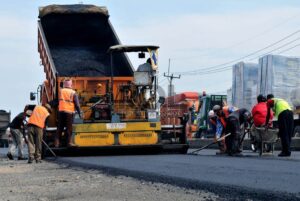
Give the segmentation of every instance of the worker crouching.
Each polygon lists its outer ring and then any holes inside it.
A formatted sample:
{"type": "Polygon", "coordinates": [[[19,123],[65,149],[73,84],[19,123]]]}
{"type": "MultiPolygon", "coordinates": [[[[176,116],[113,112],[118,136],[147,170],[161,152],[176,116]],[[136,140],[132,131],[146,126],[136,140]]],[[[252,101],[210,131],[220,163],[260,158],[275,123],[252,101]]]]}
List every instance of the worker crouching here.
{"type": "Polygon", "coordinates": [[[228,117],[226,122],[227,128],[226,126],[227,133],[228,133],[232,134],[228,136],[225,141],[226,143],[227,151],[228,155],[232,156],[239,155],[242,151],[242,146],[243,138],[241,130],[241,125],[244,124],[244,125],[251,122],[251,114],[247,109],[243,108],[241,108],[231,113],[228,117]]]}
{"type": "Polygon", "coordinates": [[[210,110],[208,114],[209,120],[212,126],[212,130],[213,130],[215,134],[214,139],[218,144],[219,151],[215,153],[218,155],[227,153],[226,152],[226,148],[225,139],[219,139],[222,138],[224,136],[225,132],[225,125],[223,125],[224,121],[222,124],[222,119],[216,115],[215,114],[213,110],[210,110]]]}
{"type": "Polygon", "coordinates": [[[34,159],[38,163],[42,162],[41,161],[42,144],[43,136],[43,130],[45,127],[48,118],[51,112],[51,105],[47,104],[43,106],[39,105],[35,106],[35,107],[28,121],[27,130],[28,128],[28,148],[29,156],[28,163],[32,163],[34,159]]]}
{"type": "Polygon", "coordinates": [[[68,79],[66,79],[63,83],[63,87],[60,91],[59,96],[59,106],[58,123],[58,127],[56,136],[55,141],[55,147],[59,147],[62,135],[64,128],[66,128],[65,133],[66,137],[67,135],[67,140],[68,146],[73,147],[71,146],[76,146],[72,141],[72,127],[75,110],[75,108],[78,113],[81,119],[79,100],[78,101],[78,96],[74,90],[72,88],[72,80],[68,79]]]}
{"type": "Polygon", "coordinates": [[[214,105],[213,107],[213,111],[211,111],[215,114],[216,118],[216,131],[215,140],[218,141],[220,152],[217,152],[217,154],[223,154],[227,152],[227,148],[225,138],[223,138],[225,136],[225,132],[227,124],[226,121],[229,115],[236,110],[238,109],[232,106],[225,106],[221,107],[220,105],[214,105]],[[220,140],[218,139],[222,138],[224,139],[220,140]]]}

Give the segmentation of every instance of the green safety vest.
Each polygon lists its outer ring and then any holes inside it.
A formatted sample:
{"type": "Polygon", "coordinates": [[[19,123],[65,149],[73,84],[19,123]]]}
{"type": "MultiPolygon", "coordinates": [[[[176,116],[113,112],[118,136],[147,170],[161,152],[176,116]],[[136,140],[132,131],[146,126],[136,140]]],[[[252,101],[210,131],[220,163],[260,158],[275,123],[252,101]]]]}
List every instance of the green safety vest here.
{"type": "Polygon", "coordinates": [[[279,114],[284,111],[287,110],[291,110],[291,108],[288,103],[288,102],[282,99],[276,98],[271,99],[274,101],[274,107],[271,109],[273,110],[276,117],[278,118],[279,114]]]}

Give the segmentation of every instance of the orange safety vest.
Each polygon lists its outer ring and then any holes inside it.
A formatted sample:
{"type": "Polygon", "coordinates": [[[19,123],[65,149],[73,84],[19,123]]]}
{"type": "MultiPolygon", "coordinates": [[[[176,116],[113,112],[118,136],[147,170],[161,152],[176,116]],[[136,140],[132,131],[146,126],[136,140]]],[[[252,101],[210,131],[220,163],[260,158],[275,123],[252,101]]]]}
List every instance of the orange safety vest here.
{"type": "Polygon", "coordinates": [[[223,112],[225,116],[225,118],[229,118],[227,117],[231,114],[229,113],[233,113],[232,112],[237,110],[238,109],[234,107],[224,106],[222,109],[223,112]],[[229,109],[233,110],[234,111],[229,111],[229,109]]]}
{"type": "Polygon", "coordinates": [[[30,117],[28,121],[28,124],[31,124],[37,126],[41,128],[44,128],[45,126],[45,122],[46,118],[50,115],[46,108],[42,106],[38,105],[34,108],[34,109],[31,116],[30,117]]]}
{"type": "Polygon", "coordinates": [[[63,88],[62,90],[61,88],[59,99],[59,111],[65,111],[63,112],[73,113],[75,112],[75,108],[74,99],[75,91],[73,89],[67,88],[63,88]]]}
{"type": "Polygon", "coordinates": [[[224,117],[220,117],[220,120],[224,128],[226,128],[226,119],[224,117]]]}

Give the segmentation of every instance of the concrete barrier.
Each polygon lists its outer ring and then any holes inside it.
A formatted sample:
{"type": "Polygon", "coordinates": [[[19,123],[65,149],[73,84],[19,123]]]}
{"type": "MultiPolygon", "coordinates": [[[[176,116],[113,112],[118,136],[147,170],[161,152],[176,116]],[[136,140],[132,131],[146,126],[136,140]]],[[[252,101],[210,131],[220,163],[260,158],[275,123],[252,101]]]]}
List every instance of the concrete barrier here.
{"type": "MultiPolygon", "coordinates": [[[[213,139],[189,139],[188,141],[190,148],[199,148],[209,144],[213,142],[213,139]]],[[[291,147],[292,151],[300,151],[300,138],[298,137],[296,138],[292,138],[291,147]]],[[[243,145],[243,149],[248,150],[252,149],[251,148],[250,145],[251,147],[250,139],[245,139],[243,145]]],[[[281,150],[281,144],[280,140],[276,143],[275,144],[275,150],[281,150]]],[[[213,149],[217,149],[218,148],[217,144],[215,144],[209,147],[209,148],[213,149]]]]}

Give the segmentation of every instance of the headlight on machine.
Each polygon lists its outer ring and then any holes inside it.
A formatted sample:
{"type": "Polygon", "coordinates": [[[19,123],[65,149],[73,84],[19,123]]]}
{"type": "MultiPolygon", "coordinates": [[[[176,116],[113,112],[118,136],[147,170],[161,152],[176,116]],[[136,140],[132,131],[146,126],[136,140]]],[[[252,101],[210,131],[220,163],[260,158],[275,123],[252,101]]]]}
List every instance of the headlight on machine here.
{"type": "Polygon", "coordinates": [[[148,120],[156,120],[157,118],[157,112],[155,111],[148,111],[147,116],[148,116],[148,120]]]}

